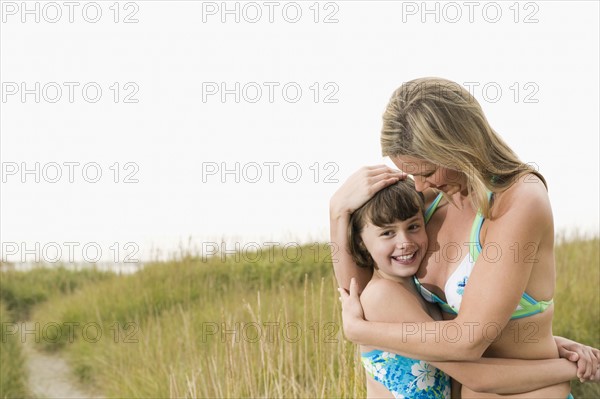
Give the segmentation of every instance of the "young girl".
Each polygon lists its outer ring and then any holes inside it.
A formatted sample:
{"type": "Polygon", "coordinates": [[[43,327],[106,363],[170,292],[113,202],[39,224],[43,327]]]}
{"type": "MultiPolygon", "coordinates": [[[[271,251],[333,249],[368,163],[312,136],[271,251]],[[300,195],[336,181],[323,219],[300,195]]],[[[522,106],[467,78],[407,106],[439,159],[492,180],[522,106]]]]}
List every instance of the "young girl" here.
{"type": "MultiPolygon", "coordinates": [[[[403,180],[380,191],[375,196],[352,214],[348,228],[349,251],[355,263],[359,266],[373,269],[373,276],[360,296],[366,320],[401,323],[406,332],[416,331],[415,324],[442,318],[436,305],[427,302],[419,295],[413,278],[428,250],[428,239],[425,229],[422,195],[415,190],[413,180],[403,180]]],[[[560,383],[576,377],[577,367],[566,359],[532,360],[502,359],[483,358],[475,362],[424,362],[377,349],[361,344],[362,362],[367,373],[367,397],[424,398],[450,398],[451,384],[446,372],[463,384],[479,392],[511,393],[528,392],[527,397],[546,397],[547,389],[537,389],[560,383]]],[[[440,339],[453,340],[457,331],[429,331],[440,339]]]]}

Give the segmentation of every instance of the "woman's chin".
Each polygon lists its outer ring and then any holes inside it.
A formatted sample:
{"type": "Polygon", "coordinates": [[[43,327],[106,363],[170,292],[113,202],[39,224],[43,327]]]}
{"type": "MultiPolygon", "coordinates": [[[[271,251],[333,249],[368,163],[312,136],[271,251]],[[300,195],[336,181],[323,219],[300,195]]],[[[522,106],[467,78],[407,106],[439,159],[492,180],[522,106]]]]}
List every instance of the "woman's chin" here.
{"type": "Polygon", "coordinates": [[[445,185],[437,188],[439,189],[439,190],[444,192],[446,195],[451,197],[457,194],[460,194],[461,196],[465,196],[469,195],[467,189],[463,189],[461,186],[449,185],[445,185]]]}

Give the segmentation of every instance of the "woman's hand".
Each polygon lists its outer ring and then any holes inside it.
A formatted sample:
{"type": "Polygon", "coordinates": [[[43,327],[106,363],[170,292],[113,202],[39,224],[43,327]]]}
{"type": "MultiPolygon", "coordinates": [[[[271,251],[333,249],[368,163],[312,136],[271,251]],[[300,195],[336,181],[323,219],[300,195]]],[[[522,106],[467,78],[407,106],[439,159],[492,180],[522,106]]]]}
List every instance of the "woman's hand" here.
{"type": "Polygon", "coordinates": [[[361,323],[365,321],[363,309],[358,294],[358,286],[355,278],[351,278],[349,294],[345,289],[338,288],[340,295],[340,299],[342,306],[342,311],[343,327],[344,333],[347,339],[355,343],[359,343],[357,335],[357,328],[361,323]]]}
{"type": "Polygon", "coordinates": [[[378,191],[400,180],[405,179],[407,175],[401,171],[395,170],[385,165],[379,165],[375,166],[366,166],[361,168],[347,179],[345,183],[335,192],[330,201],[330,208],[331,216],[335,217],[345,213],[350,214],[365,203],[378,191]]]}
{"type": "Polygon", "coordinates": [[[600,375],[600,352],[598,349],[567,339],[567,338],[555,336],[555,341],[557,345],[560,357],[565,358],[578,364],[577,376],[581,382],[592,381],[599,381],[600,375]]]}

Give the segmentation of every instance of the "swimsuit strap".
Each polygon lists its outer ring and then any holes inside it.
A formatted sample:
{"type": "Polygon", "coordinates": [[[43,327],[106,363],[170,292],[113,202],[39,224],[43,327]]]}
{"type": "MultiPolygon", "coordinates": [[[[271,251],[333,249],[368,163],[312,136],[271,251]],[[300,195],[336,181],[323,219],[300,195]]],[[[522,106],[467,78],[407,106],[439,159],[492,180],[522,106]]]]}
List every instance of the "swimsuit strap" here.
{"type": "Polygon", "coordinates": [[[417,288],[424,299],[431,303],[435,303],[439,305],[442,311],[453,314],[457,315],[458,314],[457,310],[447,303],[434,293],[429,290],[423,286],[421,284],[416,276],[413,276],[413,279],[417,288]]]}
{"type": "MultiPolygon", "coordinates": [[[[482,249],[480,241],[480,233],[484,218],[480,209],[477,214],[473,223],[470,235],[469,245],[470,257],[473,263],[476,261],[482,249]]],[[[488,191],[488,202],[490,201],[492,196],[492,192],[488,191]]]]}
{"type": "MultiPolygon", "coordinates": [[[[524,292],[519,303],[518,309],[513,312],[510,319],[516,319],[525,317],[544,312],[547,308],[553,304],[553,299],[546,301],[537,301],[525,292],[524,292]]],[[[480,239],[481,228],[485,218],[479,209],[472,225],[469,242],[470,258],[474,264],[482,250],[480,239]]],[[[457,314],[457,310],[448,304],[432,292],[421,285],[416,276],[412,277],[416,285],[421,294],[428,302],[437,303],[444,312],[453,314],[457,314]]],[[[441,191],[424,213],[425,223],[429,221],[436,209],[442,197],[441,191]]],[[[488,191],[488,202],[492,197],[492,192],[488,191]]]]}
{"type": "Polygon", "coordinates": [[[430,205],[425,212],[424,217],[424,219],[425,223],[429,223],[428,222],[437,208],[437,207],[443,196],[442,192],[441,191],[436,197],[432,203],[430,205]]]}
{"type": "Polygon", "coordinates": [[[524,291],[518,306],[522,308],[517,310],[512,314],[511,319],[516,319],[544,312],[549,306],[553,304],[553,298],[548,301],[537,301],[525,292],[524,291]]]}
{"type": "MultiPolygon", "coordinates": [[[[484,218],[480,211],[478,212],[472,226],[470,237],[469,247],[471,259],[475,262],[478,256],[482,249],[479,238],[482,224],[483,224],[484,218]]],[[[436,210],[443,196],[443,192],[439,192],[434,200],[426,210],[424,216],[425,223],[428,223],[432,216],[436,210]]],[[[492,196],[492,192],[488,192],[488,202],[492,196]]]]}

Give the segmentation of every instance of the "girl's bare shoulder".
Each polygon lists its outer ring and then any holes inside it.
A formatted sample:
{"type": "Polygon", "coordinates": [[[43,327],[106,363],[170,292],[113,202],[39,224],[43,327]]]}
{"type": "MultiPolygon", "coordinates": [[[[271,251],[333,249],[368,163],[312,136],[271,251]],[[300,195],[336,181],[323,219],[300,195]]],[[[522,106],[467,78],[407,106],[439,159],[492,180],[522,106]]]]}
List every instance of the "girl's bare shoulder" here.
{"type": "Polygon", "coordinates": [[[387,279],[380,278],[378,279],[372,279],[362,293],[360,297],[366,319],[372,321],[399,322],[411,321],[412,322],[421,320],[429,315],[424,312],[423,307],[419,300],[417,293],[401,284],[387,279]]]}

